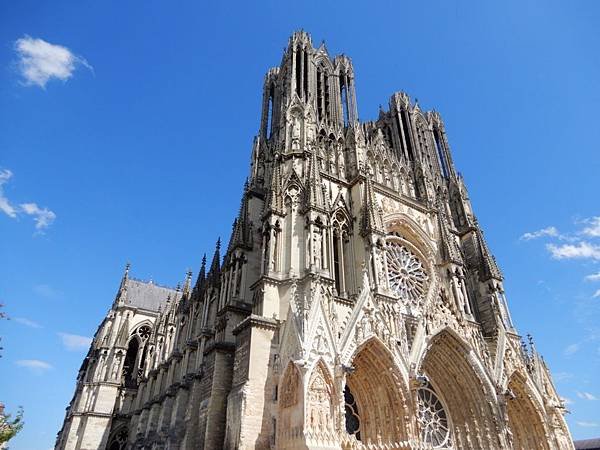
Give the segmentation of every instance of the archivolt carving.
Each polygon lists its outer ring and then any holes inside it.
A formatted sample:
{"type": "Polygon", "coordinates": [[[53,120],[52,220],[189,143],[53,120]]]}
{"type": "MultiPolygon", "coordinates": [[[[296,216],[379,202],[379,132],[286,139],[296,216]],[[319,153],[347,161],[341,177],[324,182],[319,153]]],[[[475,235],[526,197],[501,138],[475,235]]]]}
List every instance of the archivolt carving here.
{"type": "Polygon", "coordinates": [[[309,381],[307,393],[307,426],[313,433],[320,434],[324,437],[330,436],[335,431],[335,407],[333,383],[329,374],[324,364],[320,360],[314,368],[309,381]]]}
{"type": "Polygon", "coordinates": [[[507,401],[507,408],[508,422],[510,430],[514,449],[519,449],[545,450],[549,449],[547,432],[543,418],[544,414],[542,406],[538,405],[533,393],[527,385],[527,379],[519,373],[515,373],[511,378],[509,385],[509,398],[507,401]]]}
{"type": "Polygon", "coordinates": [[[461,449],[494,449],[503,448],[504,443],[501,439],[497,421],[498,412],[496,404],[496,391],[485,371],[469,347],[452,332],[447,329],[434,336],[420,366],[420,371],[428,376],[438,393],[446,400],[447,412],[452,418],[454,445],[461,449]]]}

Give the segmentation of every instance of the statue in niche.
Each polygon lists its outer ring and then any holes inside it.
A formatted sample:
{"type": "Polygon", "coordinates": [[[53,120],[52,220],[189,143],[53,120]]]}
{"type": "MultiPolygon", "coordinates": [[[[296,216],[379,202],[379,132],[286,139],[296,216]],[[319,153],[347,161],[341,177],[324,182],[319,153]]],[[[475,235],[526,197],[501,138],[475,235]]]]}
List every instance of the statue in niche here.
{"type": "Polygon", "coordinates": [[[313,241],[314,263],[316,269],[322,269],[322,239],[321,230],[317,229],[313,234],[313,241]]]}
{"type": "Polygon", "coordinates": [[[291,149],[295,151],[300,149],[301,126],[301,123],[299,117],[293,115],[291,125],[291,149]]]}

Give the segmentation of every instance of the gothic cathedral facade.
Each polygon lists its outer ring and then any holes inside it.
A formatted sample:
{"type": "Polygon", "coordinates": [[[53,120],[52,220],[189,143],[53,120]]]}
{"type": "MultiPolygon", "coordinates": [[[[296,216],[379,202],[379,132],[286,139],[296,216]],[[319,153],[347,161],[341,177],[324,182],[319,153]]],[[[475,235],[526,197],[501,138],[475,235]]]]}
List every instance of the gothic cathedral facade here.
{"type": "Polygon", "coordinates": [[[203,264],[195,284],[188,273],[181,288],[172,289],[130,278],[128,266],[110,311],[98,329],[78,376],[76,391],[57,439],[56,450],[202,449],[211,450],[471,449],[559,450],[574,449],[564,418],[565,408],[554,386],[548,369],[531,341],[523,343],[511,320],[503,287],[503,276],[487,246],[462,179],[454,167],[444,125],[437,111],[424,112],[405,93],[395,93],[376,121],[358,122],[353,65],[347,56],[330,57],[324,45],[314,47],[307,32],[295,32],[278,68],[271,68],[265,76],[260,132],[253,142],[250,172],[223,260],[219,242],[210,266],[203,264]]]}

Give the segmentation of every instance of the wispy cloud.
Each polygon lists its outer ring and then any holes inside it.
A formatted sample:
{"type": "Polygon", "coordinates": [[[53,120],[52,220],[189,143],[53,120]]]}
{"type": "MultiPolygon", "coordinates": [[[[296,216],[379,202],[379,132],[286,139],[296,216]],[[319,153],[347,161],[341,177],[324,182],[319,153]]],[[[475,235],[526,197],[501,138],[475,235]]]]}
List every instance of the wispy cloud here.
{"type": "Polygon", "coordinates": [[[92,338],[84,336],[60,332],[59,335],[65,348],[70,351],[79,351],[88,349],[92,341],[92,338]]]}
{"type": "Polygon", "coordinates": [[[577,396],[582,399],[587,400],[594,401],[598,400],[598,398],[592,394],[588,392],[576,392],[577,396]]]}
{"type": "Polygon", "coordinates": [[[4,212],[9,218],[17,219],[19,215],[23,215],[32,216],[35,222],[35,227],[38,233],[43,233],[45,229],[49,227],[53,223],[56,218],[56,214],[47,208],[41,208],[34,202],[23,203],[17,206],[13,205],[7,197],[4,191],[4,186],[13,176],[13,172],[7,169],[2,169],[0,172],[0,211],[4,212]]]}
{"type": "Polygon", "coordinates": [[[53,366],[47,362],[35,359],[25,359],[23,360],[17,360],[16,363],[18,366],[26,368],[30,370],[35,373],[40,374],[45,372],[53,368],[53,366]]]}
{"type": "Polygon", "coordinates": [[[553,226],[551,226],[532,232],[528,232],[523,234],[519,239],[527,241],[544,237],[558,237],[559,233],[557,228],[553,226]]]}
{"type": "Polygon", "coordinates": [[[56,214],[52,211],[45,208],[41,208],[35,203],[26,203],[20,205],[23,212],[28,215],[33,216],[36,223],[35,228],[38,230],[43,230],[50,226],[56,218],[56,214]]]}
{"type": "Polygon", "coordinates": [[[600,296],[600,289],[596,290],[594,294],[593,293],[592,298],[599,298],[600,296]]]}
{"type": "Polygon", "coordinates": [[[46,284],[41,284],[33,286],[33,291],[40,296],[50,299],[61,297],[62,293],[51,286],[46,284]]]}
{"type": "Polygon", "coordinates": [[[15,48],[18,58],[18,67],[24,84],[30,86],[37,86],[44,88],[51,79],[66,81],[73,76],[73,74],[78,66],[84,66],[91,70],[94,70],[83,57],[75,55],[70,49],[61,45],[52,44],[42,39],[30,37],[26,35],[15,42],[15,48]]]}
{"type": "Polygon", "coordinates": [[[600,272],[596,273],[585,276],[585,281],[595,282],[596,281],[600,281],[600,272]]]}
{"type": "Polygon", "coordinates": [[[583,241],[576,244],[565,244],[563,245],[547,244],[546,248],[554,259],[589,259],[600,260],[600,246],[594,245],[584,241],[583,241]]]}
{"type": "Polygon", "coordinates": [[[578,343],[573,343],[575,344],[571,344],[565,348],[564,352],[563,352],[565,356],[570,356],[577,352],[579,350],[580,346],[578,343]]]}
{"type": "Polygon", "coordinates": [[[582,427],[586,427],[591,428],[599,427],[600,425],[596,422],[580,421],[576,421],[576,424],[582,427]]]}
{"type": "Polygon", "coordinates": [[[42,326],[38,323],[34,321],[30,320],[26,318],[17,317],[13,319],[14,321],[23,325],[33,328],[42,328],[42,326]]]}
{"type": "Polygon", "coordinates": [[[0,170],[0,211],[4,212],[7,215],[12,218],[17,218],[17,213],[16,208],[13,206],[5,195],[3,186],[12,178],[13,174],[9,169],[0,170]]]}
{"type": "Polygon", "coordinates": [[[582,233],[588,236],[593,237],[600,237],[600,216],[595,216],[597,217],[592,217],[584,220],[583,223],[586,223],[587,225],[582,231],[582,233]]]}

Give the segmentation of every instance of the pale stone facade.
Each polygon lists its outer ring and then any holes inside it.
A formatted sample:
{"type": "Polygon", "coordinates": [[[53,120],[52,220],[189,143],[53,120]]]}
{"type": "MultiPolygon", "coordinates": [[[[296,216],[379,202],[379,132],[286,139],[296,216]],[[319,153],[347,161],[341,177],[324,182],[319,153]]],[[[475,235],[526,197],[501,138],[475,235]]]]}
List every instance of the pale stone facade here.
{"type": "Polygon", "coordinates": [[[227,251],[221,264],[219,243],[207,274],[204,262],[194,288],[189,273],[182,289],[171,290],[130,279],[127,270],[115,302],[97,334],[78,378],[77,389],[57,441],[57,449],[432,449],[573,449],[563,415],[565,411],[546,366],[531,342],[525,346],[512,323],[503,289],[503,279],[475,217],[462,179],[453,164],[443,123],[438,112],[424,112],[403,93],[394,94],[376,122],[358,123],[353,68],[348,56],[330,58],[324,45],[314,48],[308,34],[299,31],[292,36],[279,68],[269,69],[265,79],[261,128],[253,144],[251,169],[227,251]]]}

